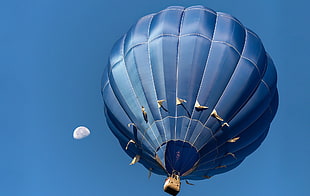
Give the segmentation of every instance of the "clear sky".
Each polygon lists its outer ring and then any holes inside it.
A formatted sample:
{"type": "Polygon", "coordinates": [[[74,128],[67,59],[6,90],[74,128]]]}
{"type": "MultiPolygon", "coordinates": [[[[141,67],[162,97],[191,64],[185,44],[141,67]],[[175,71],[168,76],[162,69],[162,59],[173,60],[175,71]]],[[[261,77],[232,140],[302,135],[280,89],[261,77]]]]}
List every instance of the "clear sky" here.
{"type": "Polygon", "coordinates": [[[128,166],[131,160],[121,149],[116,139],[108,129],[105,120],[100,90],[101,75],[106,64],[113,43],[125,33],[131,25],[144,15],[159,11],[171,5],[191,6],[201,4],[214,10],[230,13],[259,35],[277,67],[280,102],[278,112],[272,124],[268,136],[259,149],[252,154],[236,169],[203,181],[193,181],[194,186],[183,184],[180,196],[193,195],[209,195],[216,196],[227,195],[250,196],[306,196],[310,195],[310,144],[309,116],[310,104],[310,68],[309,57],[310,33],[308,0],[257,0],[253,1],[245,0],[114,0],[2,0],[0,4],[0,120],[1,124],[0,151],[0,196],[116,196],[120,195],[151,196],[166,195],[162,190],[164,176],[153,175],[148,180],[148,171],[139,164],[128,166]],[[80,125],[86,125],[91,131],[91,135],[83,140],[73,140],[72,135],[74,128],[80,125]]]}

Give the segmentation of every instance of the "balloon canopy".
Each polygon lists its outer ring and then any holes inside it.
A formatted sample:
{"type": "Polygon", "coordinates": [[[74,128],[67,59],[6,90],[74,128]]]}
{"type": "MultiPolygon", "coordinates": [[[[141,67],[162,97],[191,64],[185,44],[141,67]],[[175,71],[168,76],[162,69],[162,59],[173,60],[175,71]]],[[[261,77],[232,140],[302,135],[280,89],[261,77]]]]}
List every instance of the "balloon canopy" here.
{"type": "Polygon", "coordinates": [[[186,8],[178,6],[173,6],[159,12],[142,17],[114,46],[111,53],[108,65],[104,72],[102,82],[102,94],[104,101],[106,118],[109,127],[126,153],[133,158],[133,163],[138,162],[144,165],[148,170],[161,175],[177,175],[184,179],[205,179],[217,174],[231,170],[237,166],[250,154],[258,148],[266,136],[278,106],[278,96],[276,84],[277,77],[275,68],[272,60],[266,52],[260,39],[256,34],[242,25],[240,21],[228,14],[214,11],[202,6],[194,6],[186,8]]]}

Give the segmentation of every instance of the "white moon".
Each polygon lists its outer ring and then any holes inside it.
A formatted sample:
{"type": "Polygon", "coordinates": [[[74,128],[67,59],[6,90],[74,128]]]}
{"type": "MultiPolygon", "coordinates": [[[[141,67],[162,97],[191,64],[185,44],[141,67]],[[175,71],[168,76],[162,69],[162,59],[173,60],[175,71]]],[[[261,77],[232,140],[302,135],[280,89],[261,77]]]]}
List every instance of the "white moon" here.
{"type": "Polygon", "coordinates": [[[87,127],[81,126],[80,126],[76,128],[73,133],[73,138],[76,139],[82,139],[88,136],[89,134],[90,136],[90,131],[87,127]]]}

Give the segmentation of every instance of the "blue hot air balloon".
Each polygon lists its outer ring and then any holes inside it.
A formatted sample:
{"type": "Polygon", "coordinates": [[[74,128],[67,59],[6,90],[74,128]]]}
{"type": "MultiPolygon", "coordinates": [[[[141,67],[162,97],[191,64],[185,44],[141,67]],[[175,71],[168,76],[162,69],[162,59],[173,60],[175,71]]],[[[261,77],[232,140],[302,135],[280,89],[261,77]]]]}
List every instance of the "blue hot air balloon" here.
{"type": "Polygon", "coordinates": [[[276,71],[272,60],[266,52],[260,39],[255,33],[242,25],[240,21],[228,14],[214,11],[202,6],[194,6],[186,8],[178,6],[173,6],[159,12],[142,17],[113,47],[107,68],[104,72],[102,82],[102,94],[104,101],[106,118],[109,127],[126,153],[133,158],[132,164],[139,162],[147,169],[157,174],[168,176],[165,185],[165,191],[174,195],[178,193],[180,186],[180,179],[190,179],[199,180],[209,178],[214,175],[226,172],[236,167],[250,154],[258,148],[266,136],[278,106],[277,80],[276,71]]]}

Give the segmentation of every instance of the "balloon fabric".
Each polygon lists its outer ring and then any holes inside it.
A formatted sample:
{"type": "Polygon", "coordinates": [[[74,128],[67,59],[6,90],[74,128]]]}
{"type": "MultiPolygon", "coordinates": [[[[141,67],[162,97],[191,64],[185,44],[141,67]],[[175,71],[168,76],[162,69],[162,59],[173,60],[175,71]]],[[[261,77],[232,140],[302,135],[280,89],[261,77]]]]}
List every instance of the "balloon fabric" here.
{"type": "Polygon", "coordinates": [[[234,17],[228,14],[214,11],[202,6],[194,6],[186,8],[178,6],[173,6],[161,11],[141,18],[113,47],[108,64],[104,72],[102,82],[102,92],[108,126],[117,138],[124,151],[137,162],[143,164],[146,169],[161,175],[179,175],[183,179],[201,180],[230,170],[238,166],[246,157],[257,149],[265,138],[278,107],[277,76],[274,64],[257,35],[242,24],[234,17]]]}

